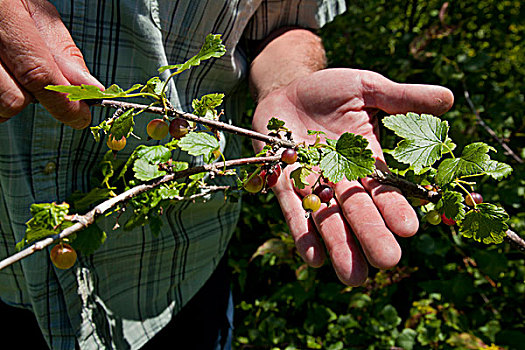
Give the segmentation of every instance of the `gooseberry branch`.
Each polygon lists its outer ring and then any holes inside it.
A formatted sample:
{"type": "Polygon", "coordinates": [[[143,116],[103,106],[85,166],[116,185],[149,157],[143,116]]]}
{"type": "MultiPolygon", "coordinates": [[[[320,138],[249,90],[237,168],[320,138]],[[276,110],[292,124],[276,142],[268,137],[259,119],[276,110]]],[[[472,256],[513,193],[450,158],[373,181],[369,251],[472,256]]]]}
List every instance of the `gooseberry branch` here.
{"type": "MultiPolygon", "coordinates": [[[[75,224],[65,229],[56,235],[52,235],[30,245],[26,248],[0,262],[0,270],[35,253],[44,249],[59,240],[67,237],[74,233],[78,232],[95,222],[96,218],[106,213],[119,204],[123,203],[136,196],[169,182],[192,175],[205,172],[212,173],[217,173],[224,169],[232,167],[253,164],[264,164],[279,161],[280,156],[270,156],[266,157],[254,157],[231,160],[198,166],[166,175],[158,179],[153,180],[147,183],[138,185],[120,194],[101,203],[84,215],[74,215],[72,221],[76,221],[75,224]]],[[[225,190],[225,186],[216,186],[218,187],[208,188],[208,194],[212,189],[221,190],[225,190]]]]}
{"type": "Polygon", "coordinates": [[[169,108],[165,109],[160,107],[127,102],[123,101],[107,100],[99,100],[95,105],[114,108],[122,110],[133,109],[139,111],[143,111],[154,114],[165,115],[172,117],[179,117],[186,120],[191,121],[238,135],[244,136],[273,145],[285,148],[295,148],[296,146],[295,142],[264,134],[248,129],[243,128],[216,120],[213,119],[203,118],[190,113],[179,111],[173,108],[169,108]]]}
{"type": "MultiPolygon", "coordinates": [[[[441,198],[441,193],[429,190],[422,186],[399,177],[393,174],[382,171],[378,169],[376,169],[370,176],[383,184],[390,185],[399,189],[405,197],[413,197],[427,200],[433,203],[437,203],[441,198]]],[[[525,240],[516,233],[510,229],[506,231],[505,240],[515,248],[525,253],[525,240]]]]}

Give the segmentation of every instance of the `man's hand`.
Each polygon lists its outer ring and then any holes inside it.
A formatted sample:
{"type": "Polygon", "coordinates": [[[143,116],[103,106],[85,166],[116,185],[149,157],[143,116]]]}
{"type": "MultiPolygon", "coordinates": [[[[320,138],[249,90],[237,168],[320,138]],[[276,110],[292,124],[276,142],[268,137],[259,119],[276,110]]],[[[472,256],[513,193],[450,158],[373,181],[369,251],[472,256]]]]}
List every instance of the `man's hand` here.
{"type": "Polygon", "coordinates": [[[83,102],[69,102],[64,96],[44,89],[48,85],[71,85],[88,84],[103,87],[96,79],[89,74],[81,53],[74,43],[68,31],[62,22],[58,13],[48,0],[0,0],[0,122],[5,122],[20,112],[35,98],[58,120],[76,129],[81,129],[89,125],[91,118],[89,107],[83,102]]]}
{"type": "MultiPolygon", "coordinates": [[[[401,250],[394,236],[407,237],[414,235],[418,229],[418,220],[415,212],[398,190],[369,178],[351,182],[344,180],[334,185],[336,200],[331,206],[324,205],[307,220],[300,200],[312,189],[296,190],[288,176],[292,167],[287,167],[274,189],[299,252],[305,261],[312,266],[321,266],[325,257],[325,251],[321,242],[321,237],[331,258],[335,270],[341,281],[349,285],[361,285],[369,274],[366,259],[373,266],[385,269],[397,264],[401,256],[401,250]]],[[[331,69],[320,71],[298,78],[288,85],[272,91],[259,100],[253,120],[254,129],[261,132],[268,132],[266,126],[269,119],[276,117],[284,121],[287,128],[292,129],[295,142],[307,141],[312,144],[316,136],[307,135],[307,129],[325,131],[328,138],[337,139],[344,131],[362,135],[367,139],[376,159],[376,167],[387,171],[378,136],[378,124],[375,115],[379,109],[391,114],[411,112],[441,115],[453,105],[453,95],[449,90],[438,86],[397,84],[374,72],[348,69],[331,69]]],[[[263,146],[256,143],[255,148],[259,149],[263,146]]]]}

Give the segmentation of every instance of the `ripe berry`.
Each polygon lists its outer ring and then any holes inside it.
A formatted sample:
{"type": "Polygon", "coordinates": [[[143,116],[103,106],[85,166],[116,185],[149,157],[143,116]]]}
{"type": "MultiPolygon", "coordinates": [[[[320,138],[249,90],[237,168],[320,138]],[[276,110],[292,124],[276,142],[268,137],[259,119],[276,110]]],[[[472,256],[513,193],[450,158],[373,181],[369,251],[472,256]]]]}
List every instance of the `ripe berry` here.
{"type": "Polygon", "coordinates": [[[156,140],[160,140],[167,136],[169,129],[169,125],[162,119],[153,119],[148,123],[147,128],[147,133],[149,137],[156,140]]]}
{"type": "Polygon", "coordinates": [[[292,164],[296,162],[298,157],[297,151],[293,149],[287,149],[282,153],[281,157],[281,161],[282,161],[287,164],[292,164]]]}
{"type": "Polygon", "coordinates": [[[124,136],[119,140],[115,140],[114,136],[110,134],[108,137],[106,144],[107,144],[108,148],[109,148],[114,151],[119,151],[123,149],[126,145],[127,142],[125,137],[124,136]]]}
{"type": "Polygon", "coordinates": [[[255,174],[257,175],[252,176],[249,180],[244,183],[244,187],[248,192],[253,193],[257,193],[262,190],[264,184],[264,180],[260,174],[255,174]]]}
{"type": "Polygon", "coordinates": [[[442,219],[440,214],[435,210],[431,210],[425,215],[426,221],[433,225],[437,225],[441,223],[442,219]]]}
{"type": "Polygon", "coordinates": [[[75,264],[77,258],[77,254],[75,250],[69,244],[61,243],[54,246],[50,252],[50,256],[51,260],[56,267],[60,269],[67,269],[71,267],[75,264]]]}
{"type": "Polygon", "coordinates": [[[330,202],[334,195],[334,191],[333,190],[330,186],[324,184],[317,187],[316,187],[313,193],[319,197],[322,203],[328,204],[330,202]]]}
{"type": "Polygon", "coordinates": [[[445,214],[442,214],[441,217],[443,223],[450,226],[454,226],[456,223],[456,221],[452,219],[450,219],[445,216],[445,214]]]}
{"type": "Polygon", "coordinates": [[[473,207],[476,205],[474,204],[479,204],[483,202],[483,198],[482,195],[476,192],[471,192],[469,196],[468,194],[465,199],[466,204],[471,207],[473,207]]]}
{"type": "Polygon", "coordinates": [[[313,212],[318,210],[319,209],[321,205],[321,201],[319,197],[315,194],[309,194],[304,197],[302,201],[302,205],[305,210],[309,212],[313,212]]]}
{"type": "Polygon", "coordinates": [[[179,139],[186,135],[190,130],[190,124],[185,120],[181,118],[176,118],[172,120],[171,121],[169,125],[169,132],[172,137],[176,139],[179,139]]]}
{"type": "Polygon", "coordinates": [[[281,166],[278,164],[271,169],[267,172],[264,170],[260,173],[262,177],[266,180],[266,184],[268,188],[274,187],[277,183],[282,171],[281,166]]]}

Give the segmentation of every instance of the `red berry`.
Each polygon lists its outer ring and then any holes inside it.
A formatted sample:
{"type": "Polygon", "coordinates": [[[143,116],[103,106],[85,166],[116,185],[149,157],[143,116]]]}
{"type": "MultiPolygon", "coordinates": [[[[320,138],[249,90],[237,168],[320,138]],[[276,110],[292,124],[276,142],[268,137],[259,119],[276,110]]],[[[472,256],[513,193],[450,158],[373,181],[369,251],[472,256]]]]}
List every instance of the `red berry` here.
{"type": "Polygon", "coordinates": [[[264,180],[260,174],[253,175],[249,180],[244,183],[244,186],[245,190],[251,193],[257,193],[262,190],[264,184],[264,180]]]}
{"type": "Polygon", "coordinates": [[[293,149],[286,149],[281,155],[281,161],[282,161],[287,164],[292,164],[296,162],[298,157],[297,151],[293,149]]]}
{"type": "Polygon", "coordinates": [[[322,203],[326,203],[327,204],[330,202],[334,195],[334,191],[333,190],[330,186],[326,185],[323,184],[316,187],[313,193],[317,195],[320,199],[322,203]]]}
{"type": "Polygon", "coordinates": [[[479,204],[483,202],[483,198],[482,195],[476,192],[471,192],[469,196],[468,194],[465,199],[466,204],[471,207],[473,207],[476,205],[474,204],[479,204]]]}
{"type": "Polygon", "coordinates": [[[124,136],[119,140],[115,140],[114,136],[111,133],[108,137],[106,144],[107,144],[108,148],[109,148],[114,151],[119,151],[123,149],[126,145],[127,142],[125,137],[124,136]]]}
{"type": "Polygon", "coordinates": [[[278,164],[271,169],[267,172],[263,170],[260,175],[266,180],[266,184],[268,188],[274,187],[277,183],[282,172],[281,168],[282,167],[278,164]]]}
{"type": "Polygon", "coordinates": [[[147,128],[147,133],[149,137],[156,140],[160,140],[167,136],[169,129],[169,125],[162,119],[153,119],[148,123],[147,128]]]}
{"type": "Polygon", "coordinates": [[[315,194],[309,194],[304,197],[302,201],[302,205],[305,210],[309,212],[313,212],[318,210],[319,209],[321,205],[321,201],[319,197],[315,194]]]}
{"type": "Polygon", "coordinates": [[[56,267],[60,269],[67,269],[71,267],[75,264],[77,258],[77,254],[75,250],[69,244],[61,243],[54,246],[50,252],[50,256],[51,260],[56,267]]]}
{"type": "Polygon", "coordinates": [[[454,226],[456,223],[456,221],[452,219],[450,219],[445,216],[445,214],[442,214],[441,217],[443,223],[450,226],[454,226]]]}
{"type": "Polygon", "coordinates": [[[174,118],[170,123],[169,128],[169,132],[172,137],[176,139],[179,139],[186,135],[190,130],[190,124],[185,120],[181,118],[174,118]]]}

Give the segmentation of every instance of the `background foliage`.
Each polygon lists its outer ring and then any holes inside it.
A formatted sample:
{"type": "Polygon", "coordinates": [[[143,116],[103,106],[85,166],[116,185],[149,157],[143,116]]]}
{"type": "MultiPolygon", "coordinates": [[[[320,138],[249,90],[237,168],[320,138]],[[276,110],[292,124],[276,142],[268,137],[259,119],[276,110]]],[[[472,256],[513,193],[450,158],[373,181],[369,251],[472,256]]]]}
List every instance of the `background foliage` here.
{"type": "MultiPolygon", "coordinates": [[[[363,287],[347,288],[339,282],[328,262],[319,269],[307,268],[294,250],[293,243],[273,193],[258,196],[245,196],[241,220],[230,249],[230,265],[234,271],[233,287],[236,304],[234,348],[239,349],[448,349],[520,349],[525,342],[525,255],[505,245],[483,246],[458,236],[454,229],[442,225],[435,227],[421,221],[420,232],[411,239],[399,239],[403,249],[403,257],[397,268],[386,271],[371,270],[369,279],[363,287]]],[[[348,3],[348,11],[323,29],[321,33],[328,51],[329,65],[333,67],[349,67],[376,71],[398,82],[439,84],[450,88],[456,96],[455,107],[443,117],[451,124],[450,135],[460,146],[475,141],[484,141],[495,147],[499,153],[493,158],[513,165],[514,174],[502,181],[482,183],[477,190],[487,200],[502,204],[511,216],[511,229],[523,235],[525,214],[522,207],[525,190],[524,166],[508,155],[497,141],[490,136],[469,107],[464,94],[467,90],[482,119],[521,158],[525,158],[523,109],[525,92],[525,27],[522,1],[458,1],[445,5],[443,1],[405,1],[370,0],[348,3]]],[[[384,148],[393,148],[395,139],[383,131],[384,148]]]]}

